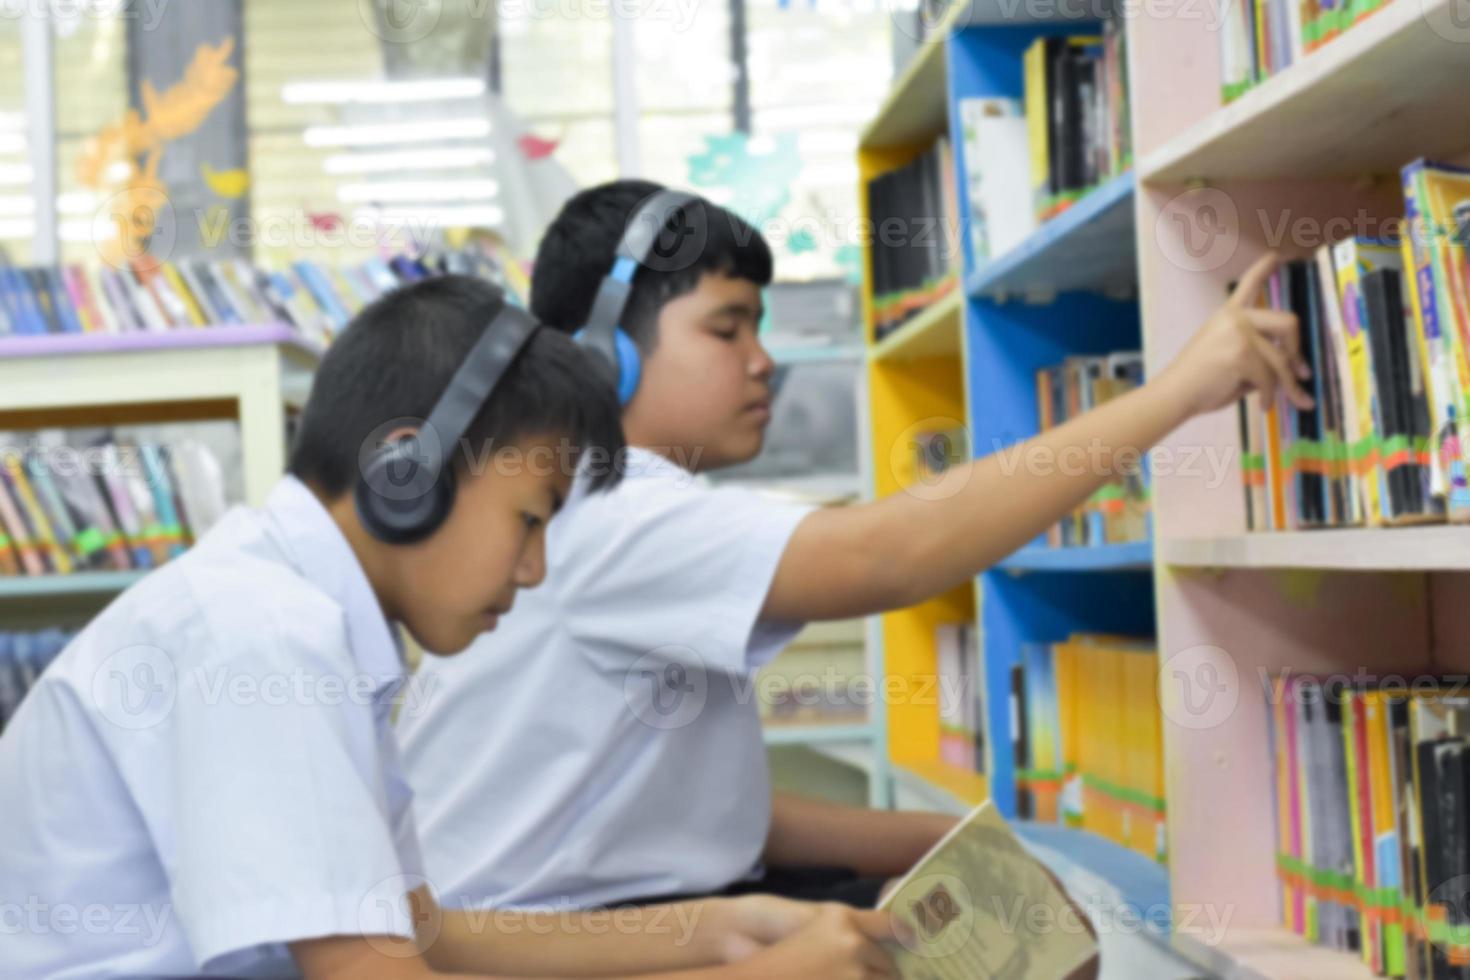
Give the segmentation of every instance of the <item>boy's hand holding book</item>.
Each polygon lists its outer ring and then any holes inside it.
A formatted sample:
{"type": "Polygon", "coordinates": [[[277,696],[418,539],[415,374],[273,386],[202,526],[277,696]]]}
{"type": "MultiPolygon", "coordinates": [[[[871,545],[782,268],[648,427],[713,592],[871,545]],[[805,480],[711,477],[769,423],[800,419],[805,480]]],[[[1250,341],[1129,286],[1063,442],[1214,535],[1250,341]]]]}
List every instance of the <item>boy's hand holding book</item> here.
{"type": "Polygon", "coordinates": [[[732,914],[722,940],[723,959],[739,965],[741,978],[818,977],[840,980],[881,980],[900,976],[892,956],[883,945],[897,941],[901,924],[888,912],[860,910],[833,903],[815,904],[761,895],[732,899],[722,904],[732,914]]]}

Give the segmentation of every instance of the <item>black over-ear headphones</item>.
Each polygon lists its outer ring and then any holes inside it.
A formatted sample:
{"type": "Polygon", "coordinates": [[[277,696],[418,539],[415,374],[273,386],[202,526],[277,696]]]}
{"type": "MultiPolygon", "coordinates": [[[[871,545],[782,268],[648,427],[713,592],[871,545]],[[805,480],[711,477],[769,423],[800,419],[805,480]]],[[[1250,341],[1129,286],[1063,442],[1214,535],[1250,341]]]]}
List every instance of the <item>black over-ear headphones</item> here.
{"type": "Polygon", "coordinates": [[[541,325],[525,312],[506,303],[487,326],[418,431],[377,448],[362,469],[354,494],[358,518],[371,535],[390,544],[406,544],[425,539],[441,526],[453,504],[456,486],[452,455],[476,415],[482,409],[512,363],[541,325]]]}

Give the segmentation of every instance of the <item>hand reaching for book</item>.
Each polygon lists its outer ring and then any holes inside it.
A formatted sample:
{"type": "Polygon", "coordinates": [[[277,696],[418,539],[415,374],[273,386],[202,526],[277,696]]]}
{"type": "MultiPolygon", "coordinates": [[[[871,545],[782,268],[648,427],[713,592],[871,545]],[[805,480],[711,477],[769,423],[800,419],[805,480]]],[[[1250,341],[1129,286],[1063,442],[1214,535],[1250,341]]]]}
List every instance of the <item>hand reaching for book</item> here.
{"type": "Polygon", "coordinates": [[[1280,258],[1269,252],[1250,267],[1226,302],[1196,333],[1176,359],[1165,370],[1158,381],[1172,390],[1189,416],[1210,412],[1232,404],[1249,392],[1257,391],[1263,404],[1273,404],[1279,390],[1300,410],[1310,410],[1315,402],[1300,383],[1311,375],[1299,352],[1299,321],[1293,313],[1259,308],[1256,301],[1280,258]]]}

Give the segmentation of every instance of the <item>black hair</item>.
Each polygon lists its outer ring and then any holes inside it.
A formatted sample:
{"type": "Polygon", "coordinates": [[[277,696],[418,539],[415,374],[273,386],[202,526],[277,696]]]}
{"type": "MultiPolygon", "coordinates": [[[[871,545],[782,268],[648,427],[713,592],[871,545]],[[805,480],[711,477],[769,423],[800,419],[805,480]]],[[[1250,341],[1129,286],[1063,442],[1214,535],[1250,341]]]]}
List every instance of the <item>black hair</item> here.
{"type": "MultiPolygon", "coordinates": [[[[333,500],[355,487],[367,442],[385,435],[381,427],[398,419],[425,419],[476,342],[505,303],[501,290],[480,278],[447,274],[395,289],[364,308],[330,346],[319,367],[292,446],[287,470],[333,500]]],[[[522,349],[466,432],[464,445],[474,454],[481,447],[504,447],[529,434],[565,437],[580,456],[590,450],[614,460],[625,450],[617,393],[593,366],[595,355],[562,333],[542,328],[522,349]]],[[[587,474],[593,490],[609,489],[620,480],[619,467],[598,467],[587,474]]],[[[454,454],[456,468],[462,472],[468,464],[467,453],[454,454]]]]}
{"type": "MultiPolygon", "coordinates": [[[[598,287],[612,267],[618,245],[641,204],[664,187],[646,180],[619,180],[580,191],[565,204],[546,231],[534,260],[530,306],[535,315],[549,325],[572,333],[586,325],[598,287]]],[[[655,348],[657,316],[666,303],[695,289],[705,272],[749,280],[763,287],[771,283],[774,261],[768,244],[756,229],[735,214],[699,198],[668,221],[670,232],[683,222],[695,229],[695,250],[673,262],[653,262],[637,271],[621,325],[645,354],[655,348]]]]}

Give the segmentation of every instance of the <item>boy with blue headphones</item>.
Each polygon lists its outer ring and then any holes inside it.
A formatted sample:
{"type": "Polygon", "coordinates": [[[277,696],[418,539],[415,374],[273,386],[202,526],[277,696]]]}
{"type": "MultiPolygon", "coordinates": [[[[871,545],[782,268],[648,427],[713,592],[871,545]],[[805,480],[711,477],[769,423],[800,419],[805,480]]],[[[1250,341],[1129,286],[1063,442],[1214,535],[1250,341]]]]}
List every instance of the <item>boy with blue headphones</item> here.
{"type": "MultiPolygon", "coordinates": [[[[395,705],[433,691],[408,692],[398,624],[434,655],[457,655],[545,576],[544,532],[568,493],[577,460],[605,459],[623,447],[614,394],[576,344],[510,307],[483,281],[452,275],[407,286],[366,307],[325,355],[301,420],[287,475],[260,509],[235,508],[186,553],[134,585],[87,626],[40,678],[0,738],[0,959],[5,977],[248,976],[406,980],[434,975],[647,976],[748,980],[766,977],[894,977],[884,916],[762,898],[694,903],[608,915],[466,913],[441,908],[422,863],[420,838],[389,717],[395,705]]],[[[597,494],[617,484],[616,471],[587,465],[584,492],[597,494]]]]}
{"type": "Polygon", "coordinates": [[[911,605],[954,588],[1037,536],[1189,417],[1231,404],[1250,388],[1269,398],[1278,386],[1305,407],[1293,316],[1247,307],[1271,268],[1261,262],[1169,367],[1145,386],[1019,446],[1019,459],[1095,460],[1097,465],[1004,468],[998,456],[954,468],[925,492],[840,508],[810,509],[696,481],[695,474],[746,461],[760,450],[770,410],[773,363],[759,341],[763,289],[772,279],[771,251],[753,227],[712,204],[639,181],[619,181],[571,198],[545,235],[533,272],[532,310],[545,322],[615,349],[630,456],[622,485],[598,496],[579,483],[547,541],[552,571],[473,657],[426,663],[422,678],[436,685],[434,704],[400,718],[406,763],[429,844],[425,859],[449,903],[581,908],[677,896],[765,891],[872,905],[885,879],[903,873],[954,824],[944,816],[842,808],[771,791],[758,712],[748,679],[809,621],[853,618],[911,605]]]}

